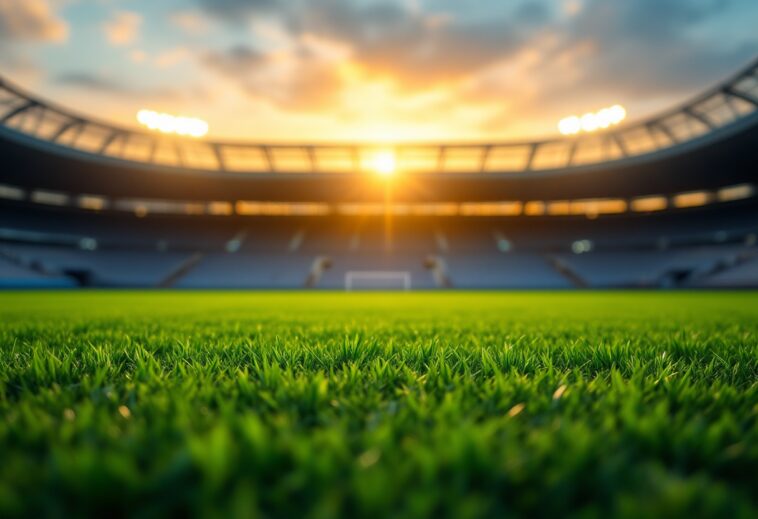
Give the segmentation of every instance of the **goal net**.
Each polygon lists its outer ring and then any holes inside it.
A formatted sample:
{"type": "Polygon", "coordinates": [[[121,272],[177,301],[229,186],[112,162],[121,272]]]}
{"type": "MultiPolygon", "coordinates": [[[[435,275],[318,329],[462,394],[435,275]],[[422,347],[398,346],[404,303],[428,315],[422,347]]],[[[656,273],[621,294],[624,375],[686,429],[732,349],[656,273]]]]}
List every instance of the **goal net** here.
{"type": "Polygon", "coordinates": [[[411,290],[411,275],[409,272],[395,271],[350,271],[345,274],[345,287],[346,291],[359,290],[411,290]]]}

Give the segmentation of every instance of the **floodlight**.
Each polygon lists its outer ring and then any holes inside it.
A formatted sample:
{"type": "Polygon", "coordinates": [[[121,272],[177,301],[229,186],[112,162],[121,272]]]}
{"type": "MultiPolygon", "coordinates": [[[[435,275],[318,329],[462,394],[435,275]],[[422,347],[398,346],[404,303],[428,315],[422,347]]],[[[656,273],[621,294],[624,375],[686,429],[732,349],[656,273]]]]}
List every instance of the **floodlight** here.
{"type": "Polygon", "coordinates": [[[558,125],[559,132],[564,135],[573,135],[582,132],[592,132],[611,127],[620,123],[626,118],[626,111],[624,107],[620,105],[615,105],[611,107],[604,108],[596,112],[588,112],[581,116],[571,116],[561,119],[558,125]]]}
{"type": "Polygon", "coordinates": [[[175,116],[165,113],[160,113],[150,110],[142,109],[137,114],[137,119],[139,123],[148,128],[163,133],[194,137],[198,138],[207,134],[209,128],[207,123],[200,119],[181,116],[175,116]]]}

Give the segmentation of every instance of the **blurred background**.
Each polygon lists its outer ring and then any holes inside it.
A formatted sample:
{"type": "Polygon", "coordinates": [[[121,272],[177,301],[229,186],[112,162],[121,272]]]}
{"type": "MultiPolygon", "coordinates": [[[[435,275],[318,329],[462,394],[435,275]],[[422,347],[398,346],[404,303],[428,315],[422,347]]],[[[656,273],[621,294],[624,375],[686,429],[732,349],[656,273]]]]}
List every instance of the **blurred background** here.
{"type": "Polygon", "coordinates": [[[729,288],[758,286],[755,144],[758,135],[757,4],[746,0],[605,2],[595,0],[497,2],[327,0],[311,2],[173,0],[164,2],[0,1],[0,154],[0,287],[143,287],[290,289],[544,289],[620,287],[729,288]]]}

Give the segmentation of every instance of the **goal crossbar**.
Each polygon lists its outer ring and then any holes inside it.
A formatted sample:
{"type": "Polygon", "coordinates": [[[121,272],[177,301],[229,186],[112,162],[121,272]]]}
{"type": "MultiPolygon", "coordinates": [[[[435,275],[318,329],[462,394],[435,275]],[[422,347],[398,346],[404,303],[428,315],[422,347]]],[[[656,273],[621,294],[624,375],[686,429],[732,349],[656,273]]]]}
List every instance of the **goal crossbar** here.
{"type": "Polygon", "coordinates": [[[410,272],[402,271],[348,271],[345,275],[345,291],[351,291],[357,289],[394,289],[401,288],[406,291],[411,290],[411,276],[410,272]],[[393,287],[392,282],[398,283],[393,287]],[[381,285],[386,282],[386,286],[381,285]]]}

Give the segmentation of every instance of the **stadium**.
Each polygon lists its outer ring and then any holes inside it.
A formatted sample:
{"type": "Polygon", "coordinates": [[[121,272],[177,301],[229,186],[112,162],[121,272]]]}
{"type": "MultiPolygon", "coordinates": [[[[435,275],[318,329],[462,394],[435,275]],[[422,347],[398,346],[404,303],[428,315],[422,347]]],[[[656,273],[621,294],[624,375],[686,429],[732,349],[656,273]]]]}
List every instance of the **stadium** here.
{"type": "Polygon", "coordinates": [[[638,287],[695,288],[736,288],[758,286],[755,211],[755,141],[758,130],[758,62],[682,106],[651,118],[604,132],[531,142],[456,144],[407,144],[396,146],[341,144],[275,145],[194,141],[123,129],[83,118],[2,83],[3,214],[3,286],[70,287],[74,286],[281,289],[410,288],[419,289],[540,289],[638,287]]]}
{"type": "Polygon", "coordinates": [[[751,6],[746,3],[568,1],[463,4],[369,0],[262,2],[183,0],[160,3],[133,0],[124,11],[108,2],[0,2],[0,297],[0,517],[627,517],[757,517],[758,505],[758,67],[751,6]],[[558,120],[557,133],[524,131],[552,127],[556,115],[603,104],[609,98],[625,103],[558,120]],[[390,126],[375,137],[372,125],[385,115],[390,126]],[[502,106],[509,118],[489,117],[502,106]]]}

